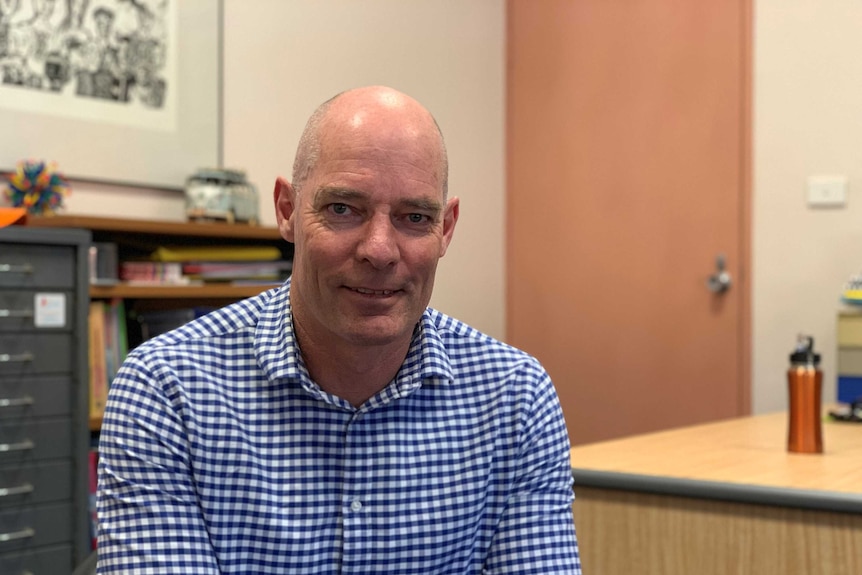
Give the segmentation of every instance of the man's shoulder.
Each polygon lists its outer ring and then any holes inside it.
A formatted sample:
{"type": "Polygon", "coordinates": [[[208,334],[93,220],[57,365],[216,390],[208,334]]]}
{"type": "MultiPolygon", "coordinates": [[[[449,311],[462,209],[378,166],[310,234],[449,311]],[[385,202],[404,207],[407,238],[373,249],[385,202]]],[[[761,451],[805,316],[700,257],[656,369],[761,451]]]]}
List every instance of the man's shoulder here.
{"type": "Polygon", "coordinates": [[[537,358],[524,351],[497,339],[461,321],[429,307],[425,315],[425,348],[427,356],[443,358],[453,384],[459,391],[454,394],[461,402],[468,398],[479,399],[487,405],[494,403],[493,398],[504,399],[506,405],[527,405],[532,403],[536,397],[543,396],[554,389],[549,375],[537,358]],[[515,400],[520,397],[526,404],[515,400]]]}
{"type": "Polygon", "coordinates": [[[485,333],[463,321],[455,318],[433,308],[427,308],[425,316],[426,320],[434,330],[450,357],[465,354],[478,355],[487,354],[514,360],[538,363],[536,359],[526,352],[485,333]]]}

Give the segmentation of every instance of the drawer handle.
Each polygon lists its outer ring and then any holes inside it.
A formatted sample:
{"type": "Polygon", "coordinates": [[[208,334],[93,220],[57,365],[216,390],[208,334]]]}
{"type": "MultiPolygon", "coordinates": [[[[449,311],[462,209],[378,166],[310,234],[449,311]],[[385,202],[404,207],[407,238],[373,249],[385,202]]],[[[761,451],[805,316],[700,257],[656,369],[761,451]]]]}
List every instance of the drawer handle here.
{"type": "Polygon", "coordinates": [[[0,497],[14,496],[27,494],[33,492],[34,488],[32,484],[26,483],[21,485],[13,487],[4,488],[0,488],[0,497]]]}
{"type": "Polygon", "coordinates": [[[0,408],[9,407],[23,407],[26,405],[32,405],[36,402],[28,394],[23,397],[15,397],[11,398],[5,397],[0,397],[0,408]]]}
{"type": "Polygon", "coordinates": [[[33,274],[33,266],[30,264],[4,264],[0,263],[0,273],[16,273],[33,274]]]}
{"type": "Polygon", "coordinates": [[[34,315],[33,310],[29,309],[0,309],[0,318],[32,318],[34,315]]]}
{"type": "Polygon", "coordinates": [[[18,531],[6,533],[0,533],[0,543],[23,539],[32,538],[36,533],[34,529],[28,527],[18,531]]]}
{"type": "Polygon", "coordinates": [[[6,354],[0,353],[0,363],[23,363],[32,361],[34,359],[34,355],[29,352],[25,352],[20,354],[6,354]]]}
{"type": "Polygon", "coordinates": [[[30,396],[24,396],[17,398],[0,398],[0,408],[19,407],[33,405],[35,400],[30,396]]]}
{"type": "Polygon", "coordinates": [[[24,451],[33,449],[35,445],[31,440],[27,439],[21,442],[13,443],[0,444],[0,452],[24,451]]]}

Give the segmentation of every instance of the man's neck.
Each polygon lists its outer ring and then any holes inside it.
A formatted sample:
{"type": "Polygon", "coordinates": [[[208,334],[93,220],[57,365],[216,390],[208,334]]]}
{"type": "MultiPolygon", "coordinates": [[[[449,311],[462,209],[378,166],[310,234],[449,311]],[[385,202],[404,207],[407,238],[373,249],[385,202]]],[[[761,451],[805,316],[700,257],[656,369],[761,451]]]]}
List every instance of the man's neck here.
{"type": "Polygon", "coordinates": [[[410,346],[409,340],[399,345],[375,346],[361,346],[343,345],[335,349],[319,347],[312,339],[297,334],[300,350],[307,369],[313,381],[324,391],[350,402],[354,407],[358,407],[385,388],[393,380],[403,364],[410,346]]]}

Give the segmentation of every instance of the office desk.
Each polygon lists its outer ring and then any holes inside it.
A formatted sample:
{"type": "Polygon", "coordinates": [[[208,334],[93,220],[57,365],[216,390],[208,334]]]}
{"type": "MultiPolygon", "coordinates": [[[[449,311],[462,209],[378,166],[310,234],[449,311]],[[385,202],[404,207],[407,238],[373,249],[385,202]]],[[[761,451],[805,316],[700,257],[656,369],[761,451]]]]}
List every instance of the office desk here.
{"type": "Polygon", "coordinates": [[[862,424],[824,422],[824,453],[820,455],[792,454],[786,451],[787,413],[778,413],[730,420],[575,447],[571,452],[576,498],[574,510],[584,570],[587,575],[643,574],[862,575],[862,424]]]}

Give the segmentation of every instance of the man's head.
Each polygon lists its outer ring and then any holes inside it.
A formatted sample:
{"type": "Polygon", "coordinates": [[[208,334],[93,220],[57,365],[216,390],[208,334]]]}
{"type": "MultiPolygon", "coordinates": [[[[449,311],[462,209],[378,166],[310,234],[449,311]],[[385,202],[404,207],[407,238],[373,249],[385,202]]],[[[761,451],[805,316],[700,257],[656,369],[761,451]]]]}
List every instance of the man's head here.
{"type": "Polygon", "coordinates": [[[295,244],[291,300],[298,334],[320,348],[335,345],[370,346],[407,346],[415,325],[430,300],[438,260],[446,253],[460,211],[458,198],[447,198],[447,158],[442,136],[433,116],[417,101],[391,88],[376,86],[347,91],[324,103],[311,117],[301,139],[294,166],[293,185],[279,178],[274,191],[277,219],[283,238],[295,244]]]}
{"type": "MultiPolygon", "coordinates": [[[[339,94],[331,98],[319,106],[310,117],[301,136],[294,161],[291,184],[297,191],[301,188],[320,156],[321,136],[321,125],[327,114],[332,103],[339,99],[342,95],[359,94],[367,90],[388,90],[384,87],[370,87],[339,94]]],[[[434,124],[439,140],[440,149],[442,153],[442,162],[441,166],[444,198],[448,197],[448,157],[442,132],[433,117],[428,114],[434,124]]],[[[406,95],[399,94],[411,101],[406,95]]]]}

